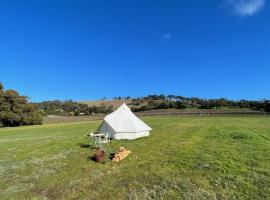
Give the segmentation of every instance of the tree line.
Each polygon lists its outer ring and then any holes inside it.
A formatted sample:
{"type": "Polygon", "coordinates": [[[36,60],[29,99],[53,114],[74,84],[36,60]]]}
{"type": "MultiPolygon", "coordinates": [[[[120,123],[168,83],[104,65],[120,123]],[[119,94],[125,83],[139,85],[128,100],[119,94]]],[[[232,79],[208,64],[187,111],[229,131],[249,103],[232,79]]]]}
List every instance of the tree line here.
{"type": "MultiPolygon", "coordinates": [[[[148,96],[137,98],[123,97],[119,97],[113,100],[128,100],[127,103],[131,108],[135,112],[150,110],[161,109],[185,109],[189,108],[202,109],[210,109],[229,108],[233,109],[240,108],[262,111],[266,112],[270,112],[270,101],[268,100],[255,101],[249,100],[238,100],[240,101],[225,99],[227,98],[211,99],[205,99],[194,97],[188,98],[188,97],[173,95],[148,95],[148,96]]],[[[57,101],[46,101],[34,104],[42,111],[43,115],[61,115],[68,116],[91,115],[97,113],[102,113],[106,114],[111,112],[115,109],[112,105],[108,105],[102,104],[99,106],[89,106],[86,104],[75,102],[71,100],[63,101],[55,100],[57,101]]]]}
{"type": "Polygon", "coordinates": [[[0,127],[15,126],[28,125],[41,124],[42,122],[42,116],[38,108],[34,105],[28,102],[28,98],[25,96],[21,96],[17,91],[13,90],[5,90],[1,82],[0,85],[0,127]]]}
{"type": "Polygon", "coordinates": [[[194,97],[188,98],[188,97],[173,95],[147,95],[149,96],[138,98],[132,99],[132,104],[136,106],[131,109],[134,111],[141,111],[157,109],[167,109],[171,108],[180,109],[192,108],[201,109],[208,109],[229,108],[243,108],[261,111],[270,112],[270,100],[260,100],[256,101],[252,100],[230,100],[225,98],[213,99],[205,99],[194,97]]]}
{"type": "Polygon", "coordinates": [[[40,102],[35,104],[43,114],[44,115],[52,115],[71,116],[90,115],[97,113],[109,113],[113,111],[113,106],[108,106],[104,105],[98,106],[89,106],[86,104],[81,103],[70,100],[62,101],[56,100],[54,101],[46,101],[40,102]]]}

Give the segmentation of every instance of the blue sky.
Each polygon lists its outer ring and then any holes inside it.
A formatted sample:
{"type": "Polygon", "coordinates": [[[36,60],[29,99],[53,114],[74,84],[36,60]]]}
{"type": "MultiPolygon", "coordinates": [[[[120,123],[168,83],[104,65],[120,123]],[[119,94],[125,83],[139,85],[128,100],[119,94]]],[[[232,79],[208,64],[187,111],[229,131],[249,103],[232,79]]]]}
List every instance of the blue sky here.
{"type": "Polygon", "coordinates": [[[29,96],[32,101],[62,99],[87,100],[118,96],[142,96],[150,94],[174,94],[207,98],[224,97],[234,99],[255,99],[270,98],[270,0],[168,0],[113,0],[109,1],[101,0],[85,1],[79,0],[46,0],[32,1],[0,0],[0,81],[8,88],[19,90],[21,94],[29,96]]]}

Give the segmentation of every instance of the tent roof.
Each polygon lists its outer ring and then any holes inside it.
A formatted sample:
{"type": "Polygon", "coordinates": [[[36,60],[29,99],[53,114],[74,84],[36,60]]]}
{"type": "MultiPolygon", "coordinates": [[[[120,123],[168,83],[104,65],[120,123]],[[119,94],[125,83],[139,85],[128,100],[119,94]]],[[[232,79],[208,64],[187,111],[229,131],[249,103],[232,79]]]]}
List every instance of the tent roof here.
{"type": "Polygon", "coordinates": [[[114,131],[119,132],[140,132],[153,130],[151,128],[136,116],[132,113],[129,107],[124,103],[124,104],[120,106],[120,107],[110,114],[105,117],[104,120],[106,122],[111,126],[114,131]]]}

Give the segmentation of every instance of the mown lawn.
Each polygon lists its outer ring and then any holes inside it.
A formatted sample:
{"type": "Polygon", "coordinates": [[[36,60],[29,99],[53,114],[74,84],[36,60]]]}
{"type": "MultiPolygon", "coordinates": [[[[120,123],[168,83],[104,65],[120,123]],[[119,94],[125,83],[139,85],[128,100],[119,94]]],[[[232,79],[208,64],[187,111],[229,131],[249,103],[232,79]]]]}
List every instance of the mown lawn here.
{"type": "Polygon", "coordinates": [[[0,128],[0,199],[134,199],[266,199],[270,199],[270,117],[241,117],[217,117],[147,118],[143,119],[154,128],[150,137],[131,141],[112,141],[111,145],[115,151],[120,146],[124,146],[132,151],[128,157],[118,164],[112,162],[108,159],[105,164],[96,163],[90,160],[89,156],[93,155],[93,151],[85,147],[88,141],[84,135],[90,130],[99,126],[100,122],[89,122],[13,128],[0,128]]]}

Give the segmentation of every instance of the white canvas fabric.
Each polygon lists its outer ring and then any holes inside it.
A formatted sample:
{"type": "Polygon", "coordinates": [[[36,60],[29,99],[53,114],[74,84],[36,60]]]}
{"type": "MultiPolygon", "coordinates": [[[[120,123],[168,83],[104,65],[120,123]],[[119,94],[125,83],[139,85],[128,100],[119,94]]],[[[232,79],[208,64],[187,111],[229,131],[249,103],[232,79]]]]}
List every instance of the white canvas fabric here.
{"type": "Polygon", "coordinates": [[[111,138],[116,139],[135,139],[141,137],[149,136],[149,132],[153,129],[146,124],[131,112],[130,108],[125,104],[123,104],[123,105],[113,112],[105,117],[99,131],[106,134],[111,138]]]}

